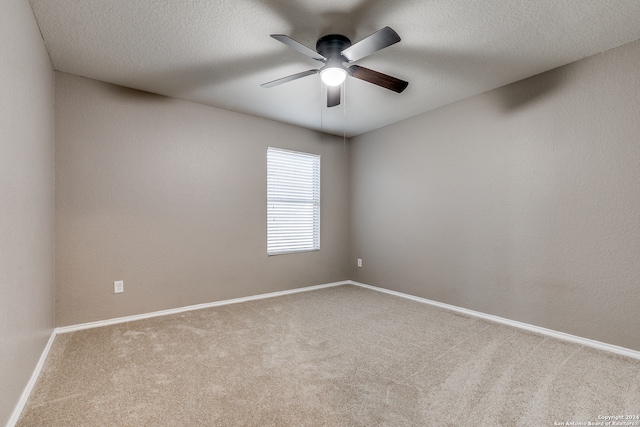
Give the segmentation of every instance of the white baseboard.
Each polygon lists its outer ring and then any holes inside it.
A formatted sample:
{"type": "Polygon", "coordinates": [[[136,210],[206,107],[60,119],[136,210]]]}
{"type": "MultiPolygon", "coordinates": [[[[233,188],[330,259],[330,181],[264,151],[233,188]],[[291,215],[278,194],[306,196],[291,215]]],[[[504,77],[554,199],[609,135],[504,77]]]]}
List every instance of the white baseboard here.
{"type": "Polygon", "coordinates": [[[349,284],[349,281],[343,281],[287,290],[255,295],[251,296],[219,301],[188,306],[135,315],[128,316],[92,322],[62,327],[56,328],[56,333],[58,334],[99,327],[128,322],[179,313],[189,311],[219,306],[245,302],[250,301],[275,297],[309,291],[325,288],[349,284]]]}
{"type": "Polygon", "coordinates": [[[373,290],[404,298],[442,308],[459,313],[499,323],[548,336],[562,340],[602,350],[640,360],[640,351],[638,351],[615,345],[573,335],[529,324],[496,316],[435,301],[395,291],[377,287],[349,280],[348,283],[354,285],[373,290]]]}
{"type": "Polygon", "coordinates": [[[640,360],[640,351],[630,349],[537,326],[476,311],[407,294],[370,285],[350,280],[312,286],[245,297],[200,304],[147,313],[57,328],[54,332],[58,334],[128,322],[189,311],[256,300],[315,290],[325,288],[349,284],[389,294],[453,311],[475,317],[499,323],[548,336],[629,357],[640,360]]]}
{"type": "Polygon", "coordinates": [[[53,330],[45,347],[31,376],[18,402],[15,407],[13,412],[6,426],[7,427],[14,427],[16,424],[27,402],[31,392],[37,381],[56,336],[56,331],[53,330]]]}

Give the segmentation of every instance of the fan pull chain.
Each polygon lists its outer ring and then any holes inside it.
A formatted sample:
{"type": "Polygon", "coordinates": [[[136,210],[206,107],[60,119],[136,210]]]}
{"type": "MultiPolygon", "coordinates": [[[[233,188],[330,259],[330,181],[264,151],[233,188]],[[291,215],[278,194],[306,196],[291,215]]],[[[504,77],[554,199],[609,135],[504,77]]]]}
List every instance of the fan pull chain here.
{"type": "Polygon", "coordinates": [[[343,83],[342,91],[343,91],[342,97],[343,101],[343,152],[346,153],[346,105],[347,101],[346,96],[346,79],[343,83]]]}
{"type": "Polygon", "coordinates": [[[320,93],[320,100],[319,104],[320,108],[320,131],[321,139],[324,139],[323,118],[323,85],[321,79],[318,79],[319,83],[320,93]]]}

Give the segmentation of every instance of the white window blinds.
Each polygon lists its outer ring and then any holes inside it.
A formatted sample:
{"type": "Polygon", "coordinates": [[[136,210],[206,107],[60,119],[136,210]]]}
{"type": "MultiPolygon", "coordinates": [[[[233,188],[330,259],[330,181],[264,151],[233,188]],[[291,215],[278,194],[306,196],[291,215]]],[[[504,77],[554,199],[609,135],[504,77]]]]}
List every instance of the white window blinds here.
{"type": "Polygon", "coordinates": [[[320,155],[297,152],[269,147],[267,153],[267,249],[268,255],[272,255],[319,250],[320,246],[320,155]]]}

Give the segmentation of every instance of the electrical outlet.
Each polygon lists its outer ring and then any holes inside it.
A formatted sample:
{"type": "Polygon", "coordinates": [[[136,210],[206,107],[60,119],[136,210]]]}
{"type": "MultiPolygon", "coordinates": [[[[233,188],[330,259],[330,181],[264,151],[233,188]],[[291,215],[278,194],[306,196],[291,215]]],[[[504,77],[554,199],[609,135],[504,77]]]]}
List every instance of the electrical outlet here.
{"type": "Polygon", "coordinates": [[[124,292],[124,284],[122,280],[118,280],[120,281],[114,281],[114,293],[120,293],[124,292]]]}
{"type": "Polygon", "coordinates": [[[362,267],[363,266],[362,259],[357,259],[357,265],[358,267],[362,267]]]}

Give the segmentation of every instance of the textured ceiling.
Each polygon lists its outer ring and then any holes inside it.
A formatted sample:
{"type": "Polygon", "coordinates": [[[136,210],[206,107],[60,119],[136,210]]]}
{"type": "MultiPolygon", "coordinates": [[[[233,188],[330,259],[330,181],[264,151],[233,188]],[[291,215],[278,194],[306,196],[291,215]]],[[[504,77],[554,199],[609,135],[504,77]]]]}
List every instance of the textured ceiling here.
{"type": "Polygon", "coordinates": [[[640,38],[640,0],[341,0],[134,0],[30,0],[55,69],[61,71],[133,88],[263,117],[339,135],[353,136],[636,40],[640,38]],[[332,33],[344,34],[355,42],[386,26],[391,26],[403,40],[356,63],[411,82],[401,95],[353,78],[347,79],[342,106],[326,109],[319,76],[315,75],[267,89],[259,84],[323,65],[270,38],[270,34],[285,34],[314,49],[318,37],[332,33]]]}

